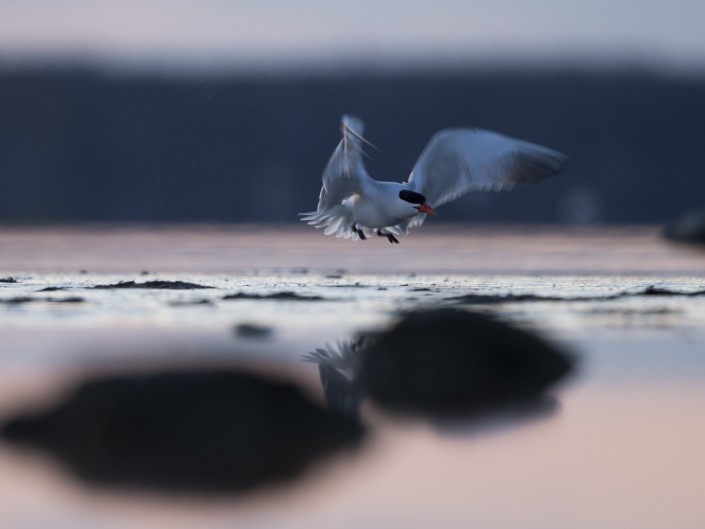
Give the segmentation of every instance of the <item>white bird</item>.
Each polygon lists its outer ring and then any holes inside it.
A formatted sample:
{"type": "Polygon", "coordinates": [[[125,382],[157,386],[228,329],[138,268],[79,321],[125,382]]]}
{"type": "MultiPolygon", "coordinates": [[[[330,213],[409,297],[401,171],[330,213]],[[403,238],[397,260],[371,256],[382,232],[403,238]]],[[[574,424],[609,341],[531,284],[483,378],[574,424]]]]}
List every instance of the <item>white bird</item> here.
{"type": "Polygon", "coordinates": [[[551,149],[486,130],[464,128],[444,129],[434,135],[424,149],[412,170],[407,182],[401,183],[376,181],[369,176],[364,165],[364,145],[370,143],[363,137],[364,125],[359,117],[344,115],[341,121],[342,139],[324,169],[317,211],[300,214],[302,220],[317,228],[323,228],[326,235],[363,240],[374,234],[387,237],[391,243],[398,243],[397,235],[407,234],[410,228],[420,226],[428,215],[436,215],[434,208],[453,200],[470,191],[493,190],[509,190],[516,185],[536,182],[563,172],[567,165],[567,157],[551,149]]]}

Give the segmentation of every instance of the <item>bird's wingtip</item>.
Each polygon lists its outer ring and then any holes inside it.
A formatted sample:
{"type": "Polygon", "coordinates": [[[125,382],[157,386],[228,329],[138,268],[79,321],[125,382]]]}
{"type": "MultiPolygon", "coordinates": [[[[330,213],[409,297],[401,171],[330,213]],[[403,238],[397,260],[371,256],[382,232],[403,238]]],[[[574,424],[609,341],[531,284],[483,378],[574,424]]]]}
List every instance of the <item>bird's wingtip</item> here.
{"type": "Polygon", "coordinates": [[[344,114],[341,119],[341,127],[344,131],[349,130],[356,134],[361,137],[364,132],[364,124],[361,118],[355,115],[349,114],[344,114]]]}

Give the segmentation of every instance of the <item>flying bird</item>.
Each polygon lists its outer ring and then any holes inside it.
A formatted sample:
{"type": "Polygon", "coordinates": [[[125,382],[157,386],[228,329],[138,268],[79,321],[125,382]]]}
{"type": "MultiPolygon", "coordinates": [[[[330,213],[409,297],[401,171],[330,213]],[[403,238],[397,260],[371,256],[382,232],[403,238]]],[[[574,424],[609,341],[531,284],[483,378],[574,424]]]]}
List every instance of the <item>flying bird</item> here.
{"type": "Polygon", "coordinates": [[[364,162],[364,146],[370,143],[363,137],[364,125],[360,118],[345,114],[341,121],[342,138],[325,167],[322,178],[323,183],[316,211],[301,213],[301,220],[317,228],[323,228],[326,235],[364,240],[373,235],[387,238],[390,243],[400,243],[396,236],[407,235],[410,229],[421,225],[428,215],[436,215],[435,208],[453,200],[471,191],[510,190],[517,184],[533,183],[561,173],[566,169],[568,158],[562,154],[545,147],[485,130],[468,128],[454,128],[441,130],[432,137],[415,164],[407,181],[402,183],[376,181],[368,175],[364,162]]]}

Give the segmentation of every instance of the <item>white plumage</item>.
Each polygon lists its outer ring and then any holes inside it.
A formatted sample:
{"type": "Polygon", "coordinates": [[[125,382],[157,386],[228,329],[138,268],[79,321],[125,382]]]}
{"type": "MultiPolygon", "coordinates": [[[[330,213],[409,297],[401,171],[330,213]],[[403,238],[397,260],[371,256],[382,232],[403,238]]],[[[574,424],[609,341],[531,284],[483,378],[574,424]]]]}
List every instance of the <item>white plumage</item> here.
{"type": "Polygon", "coordinates": [[[369,176],[364,165],[364,125],[361,119],[346,114],[341,120],[342,138],[324,169],[317,211],[300,214],[302,220],[317,228],[323,228],[325,234],[343,238],[363,239],[374,234],[387,237],[390,242],[397,242],[396,235],[407,234],[410,228],[422,225],[427,214],[435,214],[434,208],[453,200],[470,191],[491,191],[510,190],[516,185],[536,182],[564,172],[568,161],[564,155],[542,146],[481,129],[444,129],[434,135],[424,149],[412,170],[408,182],[400,183],[375,181],[369,176]]]}

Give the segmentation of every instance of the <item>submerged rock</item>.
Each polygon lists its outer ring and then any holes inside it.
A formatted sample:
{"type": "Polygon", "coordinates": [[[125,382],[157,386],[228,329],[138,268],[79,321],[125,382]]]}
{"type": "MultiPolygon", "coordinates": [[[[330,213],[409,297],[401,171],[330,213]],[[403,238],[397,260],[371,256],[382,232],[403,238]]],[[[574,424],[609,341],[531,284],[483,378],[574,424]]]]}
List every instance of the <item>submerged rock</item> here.
{"type": "Polygon", "coordinates": [[[37,414],[21,415],[4,424],[0,433],[9,441],[46,450],[57,457],[78,476],[90,482],[115,486],[127,486],[179,492],[218,493],[246,490],[263,484],[295,477],[312,461],[341,448],[355,446],[364,434],[363,429],[356,420],[327,410],[312,402],[296,387],[288,383],[271,381],[245,372],[212,370],[199,372],[165,372],[156,374],[107,377],[85,382],[54,408],[37,414]]]}
{"type": "Polygon", "coordinates": [[[19,305],[29,303],[43,302],[48,303],[62,303],[73,304],[82,303],[86,301],[82,297],[74,296],[62,298],[38,297],[20,296],[4,299],[0,299],[0,304],[15,305],[19,305]]]}
{"type": "Polygon", "coordinates": [[[660,296],[664,297],[669,296],[674,296],[697,297],[705,295],[705,290],[702,290],[687,292],[673,290],[666,288],[654,286],[653,285],[645,288],[645,289],[638,293],[645,296],[660,296]]]}
{"type": "Polygon", "coordinates": [[[449,298],[447,300],[464,306],[481,305],[487,305],[507,303],[542,302],[591,302],[612,301],[624,298],[646,296],[688,296],[693,297],[705,295],[705,290],[686,292],[651,285],[636,291],[627,290],[607,295],[577,296],[550,296],[527,293],[523,294],[514,294],[492,295],[471,293],[449,298]]]}
{"type": "Polygon", "coordinates": [[[113,284],[92,286],[95,289],[156,289],[177,290],[210,289],[214,287],[189,282],[179,281],[154,280],[139,283],[134,281],[124,281],[113,284]]]}
{"type": "Polygon", "coordinates": [[[390,330],[380,333],[363,352],[359,375],[366,394],[380,407],[388,410],[435,415],[452,415],[486,411],[492,407],[514,402],[526,402],[540,397],[546,390],[572,370],[573,360],[539,337],[486,315],[454,309],[440,309],[413,312],[406,315],[390,330]]]}
{"type": "Polygon", "coordinates": [[[251,293],[239,292],[231,294],[228,294],[222,297],[223,300],[273,300],[296,301],[325,301],[323,297],[316,295],[304,295],[291,291],[281,291],[267,294],[251,293]]]}
{"type": "Polygon", "coordinates": [[[240,338],[251,339],[266,339],[271,337],[273,333],[273,328],[269,326],[253,323],[241,323],[234,326],[234,334],[240,338]]]}

